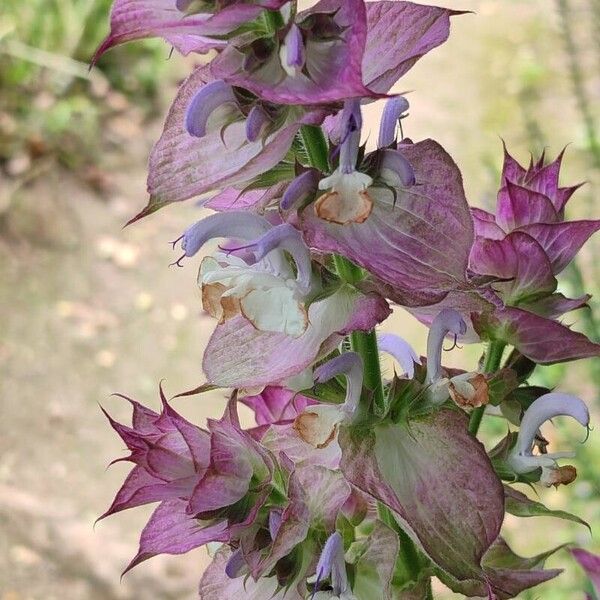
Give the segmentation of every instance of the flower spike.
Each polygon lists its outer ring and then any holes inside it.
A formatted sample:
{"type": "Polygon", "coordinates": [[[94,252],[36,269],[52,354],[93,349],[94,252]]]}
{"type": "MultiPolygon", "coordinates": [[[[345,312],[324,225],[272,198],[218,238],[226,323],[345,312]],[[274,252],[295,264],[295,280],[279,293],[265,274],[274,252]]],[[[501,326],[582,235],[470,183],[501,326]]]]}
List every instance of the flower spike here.
{"type": "Polygon", "coordinates": [[[540,467],[550,469],[556,469],[556,459],[574,457],[574,452],[565,452],[533,455],[534,440],[539,429],[543,423],[557,416],[570,416],[585,427],[589,427],[589,411],[584,402],[576,396],[556,392],[543,395],[533,402],[525,412],[521,424],[516,443],[509,457],[509,463],[515,472],[521,474],[530,472],[540,467]]]}

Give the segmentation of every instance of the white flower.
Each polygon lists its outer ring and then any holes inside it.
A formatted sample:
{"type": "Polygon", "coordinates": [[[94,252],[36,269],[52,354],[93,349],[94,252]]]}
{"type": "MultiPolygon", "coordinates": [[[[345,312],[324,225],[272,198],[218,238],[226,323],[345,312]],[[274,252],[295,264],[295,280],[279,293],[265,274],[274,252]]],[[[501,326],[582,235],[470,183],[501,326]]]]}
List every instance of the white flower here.
{"type": "Polygon", "coordinates": [[[516,443],[510,453],[508,461],[515,473],[520,474],[531,472],[538,468],[546,469],[544,476],[544,481],[551,481],[551,474],[548,470],[558,469],[556,462],[559,458],[569,458],[574,456],[575,452],[562,452],[533,455],[534,440],[537,433],[543,423],[557,416],[570,416],[586,428],[589,424],[589,414],[586,404],[580,399],[571,395],[560,393],[548,393],[536,399],[526,411],[522,420],[516,443]]]}

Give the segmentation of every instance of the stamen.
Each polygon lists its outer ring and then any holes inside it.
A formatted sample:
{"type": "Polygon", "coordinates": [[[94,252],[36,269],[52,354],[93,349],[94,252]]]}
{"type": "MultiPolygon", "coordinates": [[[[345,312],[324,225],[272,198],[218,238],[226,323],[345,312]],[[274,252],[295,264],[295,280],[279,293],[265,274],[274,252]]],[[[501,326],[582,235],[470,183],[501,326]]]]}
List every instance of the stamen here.
{"type": "Polygon", "coordinates": [[[168,242],[172,245],[172,249],[174,250],[178,242],[180,242],[183,238],[185,236],[181,235],[176,239],[172,241],[168,242]]]}
{"type": "Polygon", "coordinates": [[[169,264],[169,267],[178,266],[176,267],[183,268],[184,265],[181,262],[182,260],[186,258],[186,254],[184,254],[181,256],[175,261],[169,264]]]}
{"type": "Polygon", "coordinates": [[[457,348],[462,351],[463,347],[464,346],[460,346],[457,342],[458,335],[454,334],[453,338],[453,343],[451,347],[449,348],[442,348],[444,352],[448,352],[453,350],[457,348]]]}

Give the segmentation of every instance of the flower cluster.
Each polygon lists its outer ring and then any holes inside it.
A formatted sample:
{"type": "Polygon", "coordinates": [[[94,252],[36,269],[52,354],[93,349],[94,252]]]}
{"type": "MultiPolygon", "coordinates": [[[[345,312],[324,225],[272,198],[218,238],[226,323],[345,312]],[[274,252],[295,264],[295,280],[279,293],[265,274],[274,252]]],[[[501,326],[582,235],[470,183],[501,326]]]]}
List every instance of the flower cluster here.
{"type": "Polygon", "coordinates": [[[214,319],[214,329],[202,359],[206,381],[194,393],[223,388],[229,398],[224,415],[201,429],[178,414],[162,391],[160,414],[132,400],[132,426],[108,420],[129,449],[133,468],[105,516],[148,503],[159,503],[143,531],[138,552],[126,570],[160,553],[179,554],[208,543],[216,551],[198,589],[201,600],[432,598],[432,576],[463,595],[507,599],[560,573],[542,568],[549,551],[535,558],[520,558],[505,542],[500,531],[506,513],[525,516],[553,513],[514,488],[516,482],[548,486],[571,483],[576,476],[575,466],[558,464],[571,452],[549,452],[540,427],[561,414],[589,428],[589,412],[580,398],[527,385],[534,366],[599,355],[600,346],[558,321],[563,314],[586,305],[589,296],[571,300],[557,291],[557,277],[600,225],[600,221],[565,221],[565,204],[578,187],[559,188],[561,157],[547,164],[544,156],[525,170],[506,151],[496,214],[468,206],[458,166],[437,141],[404,139],[400,123],[408,114],[408,100],[389,91],[422,56],[446,41],[455,11],[398,0],[321,0],[301,11],[294,0],[114,0],[110,34],[96,55],[127,41],[158,35],[180,52],[209,54],[181,86],[150,158],[149,203],[131,222],[172,203],[196,197],[214,213],[189,226],[172,245],[180,248],[179,266],[192,262],[210,240],[220,240],[216,250],[199,260],[198,282],[204,311],[214,319]],[[400,304],[429,326],[427,357],[419,357],[403,338],[374,331],[391,313],[390,303],[400,304]],[[481,361],[472,371],[445,368],[442,359],[446,340],[489,343],[481,361]],[[486,413],[506,418],[514,429],[492,450],[477,440],[479,423],[486,413]],[[375,150],[363,147],[362,105],[385,101],[375,150]],[[237,415],[239,402],[253,409],[257,426],[244,430],[237,415]],[[389,353],[401,369],[391,377],[382,377],[379,353],[389,353]]]}

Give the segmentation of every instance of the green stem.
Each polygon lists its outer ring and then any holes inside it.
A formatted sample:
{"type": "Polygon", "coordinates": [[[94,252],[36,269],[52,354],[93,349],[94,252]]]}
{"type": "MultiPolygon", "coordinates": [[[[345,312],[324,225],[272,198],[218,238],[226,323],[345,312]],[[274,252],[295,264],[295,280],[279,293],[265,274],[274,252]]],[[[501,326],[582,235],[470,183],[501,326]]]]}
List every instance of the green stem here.
{"type": "Polygon", "coordinates": [[[364,369],[363,385],[368,391],[367,397],[361,400],[366,403],[383,411],[385,406],[378,348],[376,332],[372,330],[368,332],[356,331],[350,334],[350,341],[352,350],[362,357],[364,369]]]}
{"type": "MultiPolygon", "coordinates": [[[[486,373],[491,373],[497,370],[500,366],[503,354],[506,344],[501,341],[490,341],[486,354],[483,370],[486,373]]],[[[479,429],[480,424],[483,418],[485,410],[485,405],[477,408],[472,412],[469,423],[469,430],[471,434],[475,436],[479,429]]]]}

